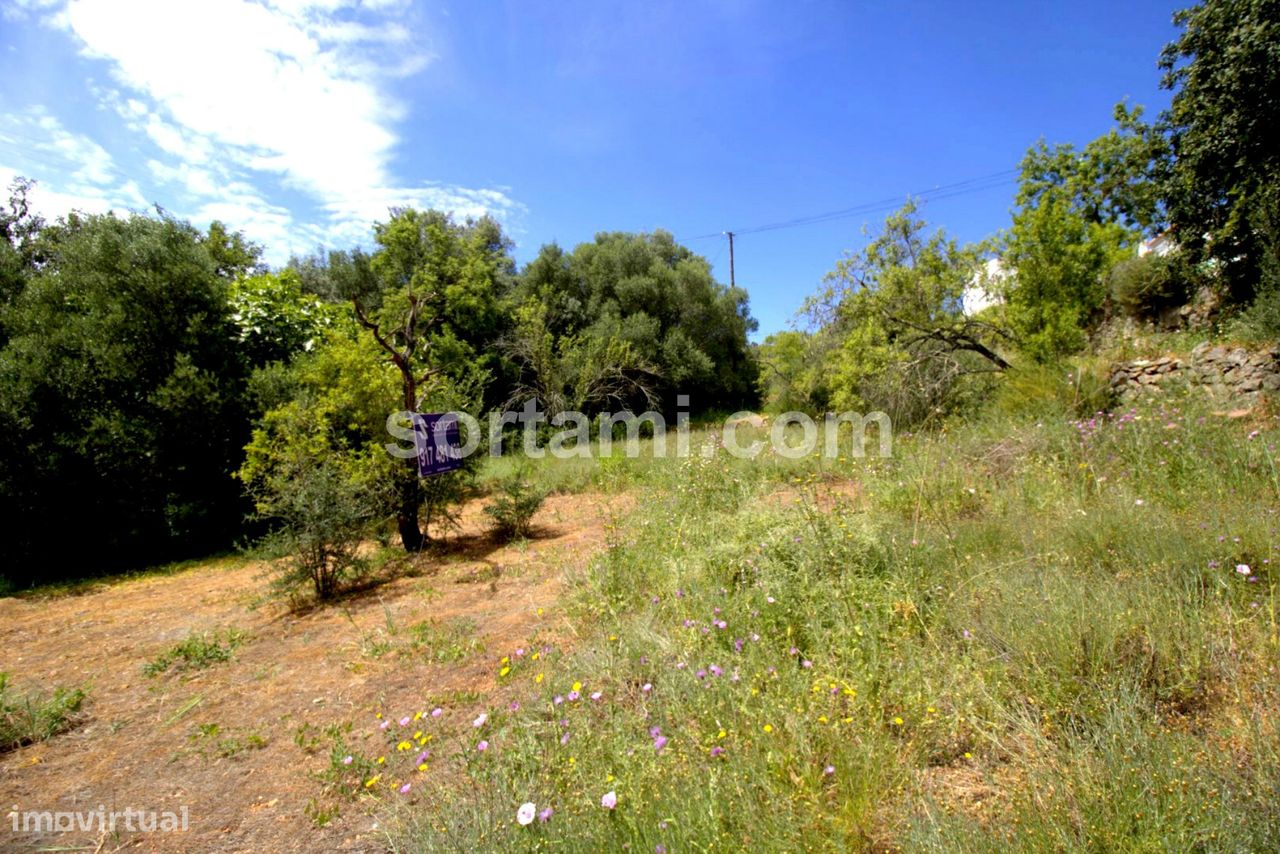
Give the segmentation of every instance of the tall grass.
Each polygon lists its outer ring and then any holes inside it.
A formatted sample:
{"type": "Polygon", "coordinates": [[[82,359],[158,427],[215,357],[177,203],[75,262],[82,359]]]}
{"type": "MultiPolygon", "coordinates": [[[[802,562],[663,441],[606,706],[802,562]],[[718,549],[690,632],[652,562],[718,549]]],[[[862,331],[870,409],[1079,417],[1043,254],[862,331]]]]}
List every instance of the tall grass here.
{"type": "Polygon", "coordinates": [[[1274,850],[1280,847],[1280,758],[1277,754],[1277,506],[1274,424],[1226,421],[1189,401],[1104,415],[1080,416],[1079,395],[1056,394],[1047,406],[993,406],[990,415],[928,435],[899,438],[894,459],[649,459],[600,464],[588,475],[639,490],[638,506],[563,603],[579,638],[571,650],[494,663],[519,696],[518,709],[495,709],[481,727],[412,783],[420,804],[390,793],[390,842],[397,850],[851,850],[1274,850]],[[516,811],[525,801],[554,811],[548,820],[519,825],[516,811]],[[857,484],[836,501],[832,486],[840,478],[857,484]]]}

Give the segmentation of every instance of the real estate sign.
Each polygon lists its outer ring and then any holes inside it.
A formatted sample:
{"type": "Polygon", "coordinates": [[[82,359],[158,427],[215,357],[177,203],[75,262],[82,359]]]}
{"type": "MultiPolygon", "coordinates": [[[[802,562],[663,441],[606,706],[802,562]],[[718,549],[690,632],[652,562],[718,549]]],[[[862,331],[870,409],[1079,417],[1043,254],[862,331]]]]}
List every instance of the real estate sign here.
{"type": "Polygon", "coordinates": [[[419,475],[423,477],[445,473],[461,468],[463,463],[460,451],[461,446],[459,426],[456,413],[414,413],[413,418],[414,435],[419,475]]]}

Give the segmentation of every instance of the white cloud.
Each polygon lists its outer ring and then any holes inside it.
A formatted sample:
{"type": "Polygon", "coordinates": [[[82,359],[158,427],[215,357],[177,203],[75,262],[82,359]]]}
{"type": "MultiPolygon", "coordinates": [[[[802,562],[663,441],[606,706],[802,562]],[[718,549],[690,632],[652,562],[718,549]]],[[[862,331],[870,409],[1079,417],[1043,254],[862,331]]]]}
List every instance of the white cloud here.
{"type": "Polygon", "coordinates": [[[6,188],[18,176],[57,175],[56,180],[39,182],[31,193],[29,200],[36,212],[50,219],[75,210],[91,213],[142,208],[148,205],[136,182],[122,173],[111,156],[101,145],[84,135],[71,132],[43,108],[36,107],[22,112],[0,116],[0,153],[0,183],[6,188]]]}
{"type": "MultiPolygon", "coordinates": [[[[390,82],[426,68],[433,57],[406,23],[404,0],[203,0],[191,3],[172,0],[67,0],[48,20],[74,37],[83,55],[106,63],[117,89],[97,93],[134,130],[164,153],[146,163],[152,176],[183,193],[192,218],[215,215],[266,244],[275,261],[288,256],[279,245],[295,246],[301,240],[329,243],[367,241],[372,221],[385,218],[389,205],[437,206],[462,215],[509,215],[521,208],[501,189],[469,189],[438,182],[411,188],[391,172],[391,158],[400,138],[396,129],[406,110],[388,92],[390,82]],[[308,224],[274,201],[283,188],[305,194],[326,219],[308,224]]],[[[103,166],[91,157],[80,167],[86,180],[103,166]]]]}

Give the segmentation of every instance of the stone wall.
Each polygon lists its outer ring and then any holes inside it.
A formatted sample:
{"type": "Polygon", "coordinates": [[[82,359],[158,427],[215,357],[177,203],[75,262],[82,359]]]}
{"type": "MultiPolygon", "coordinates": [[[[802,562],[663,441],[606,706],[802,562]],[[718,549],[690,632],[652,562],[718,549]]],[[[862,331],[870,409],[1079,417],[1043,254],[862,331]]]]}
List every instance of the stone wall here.
{"type": "Polygon", "coordinates": [[[1262,392],[1280,392],[1280,347],[1271,347],[1255,351],[1205,342],[1194,348],[1187,360],[1168,355],[1155,359],[1141,359],[1117,365],[1112,369],[1111,387],[1122,399],[1147,394],[1158,394],[1191,387],[1201,387],[1219,399],[1239,399],[1241,403],[1252,404],[1262,392]]]}

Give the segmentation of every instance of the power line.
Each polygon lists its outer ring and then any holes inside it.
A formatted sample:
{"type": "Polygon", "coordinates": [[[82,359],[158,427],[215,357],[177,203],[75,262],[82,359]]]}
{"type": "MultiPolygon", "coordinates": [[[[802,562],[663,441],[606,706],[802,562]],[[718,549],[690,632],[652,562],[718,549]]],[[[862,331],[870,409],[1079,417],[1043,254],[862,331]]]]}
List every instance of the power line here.
{"type": "MultiPolygon", "coordinates": [[[[684,238],[679,238],[681,242],[724,236],[731,233],[735,236],[819,224],[896,207],[902,203],[903,196],[894,196],[841,209],[755,226],[711,233],[684,238]]],[[[1009,169],[995,173],[907,194],[910,197],[931,200],[945,199],[1016,183],[1014,177],[1019,169],[1009,169]]]]}

